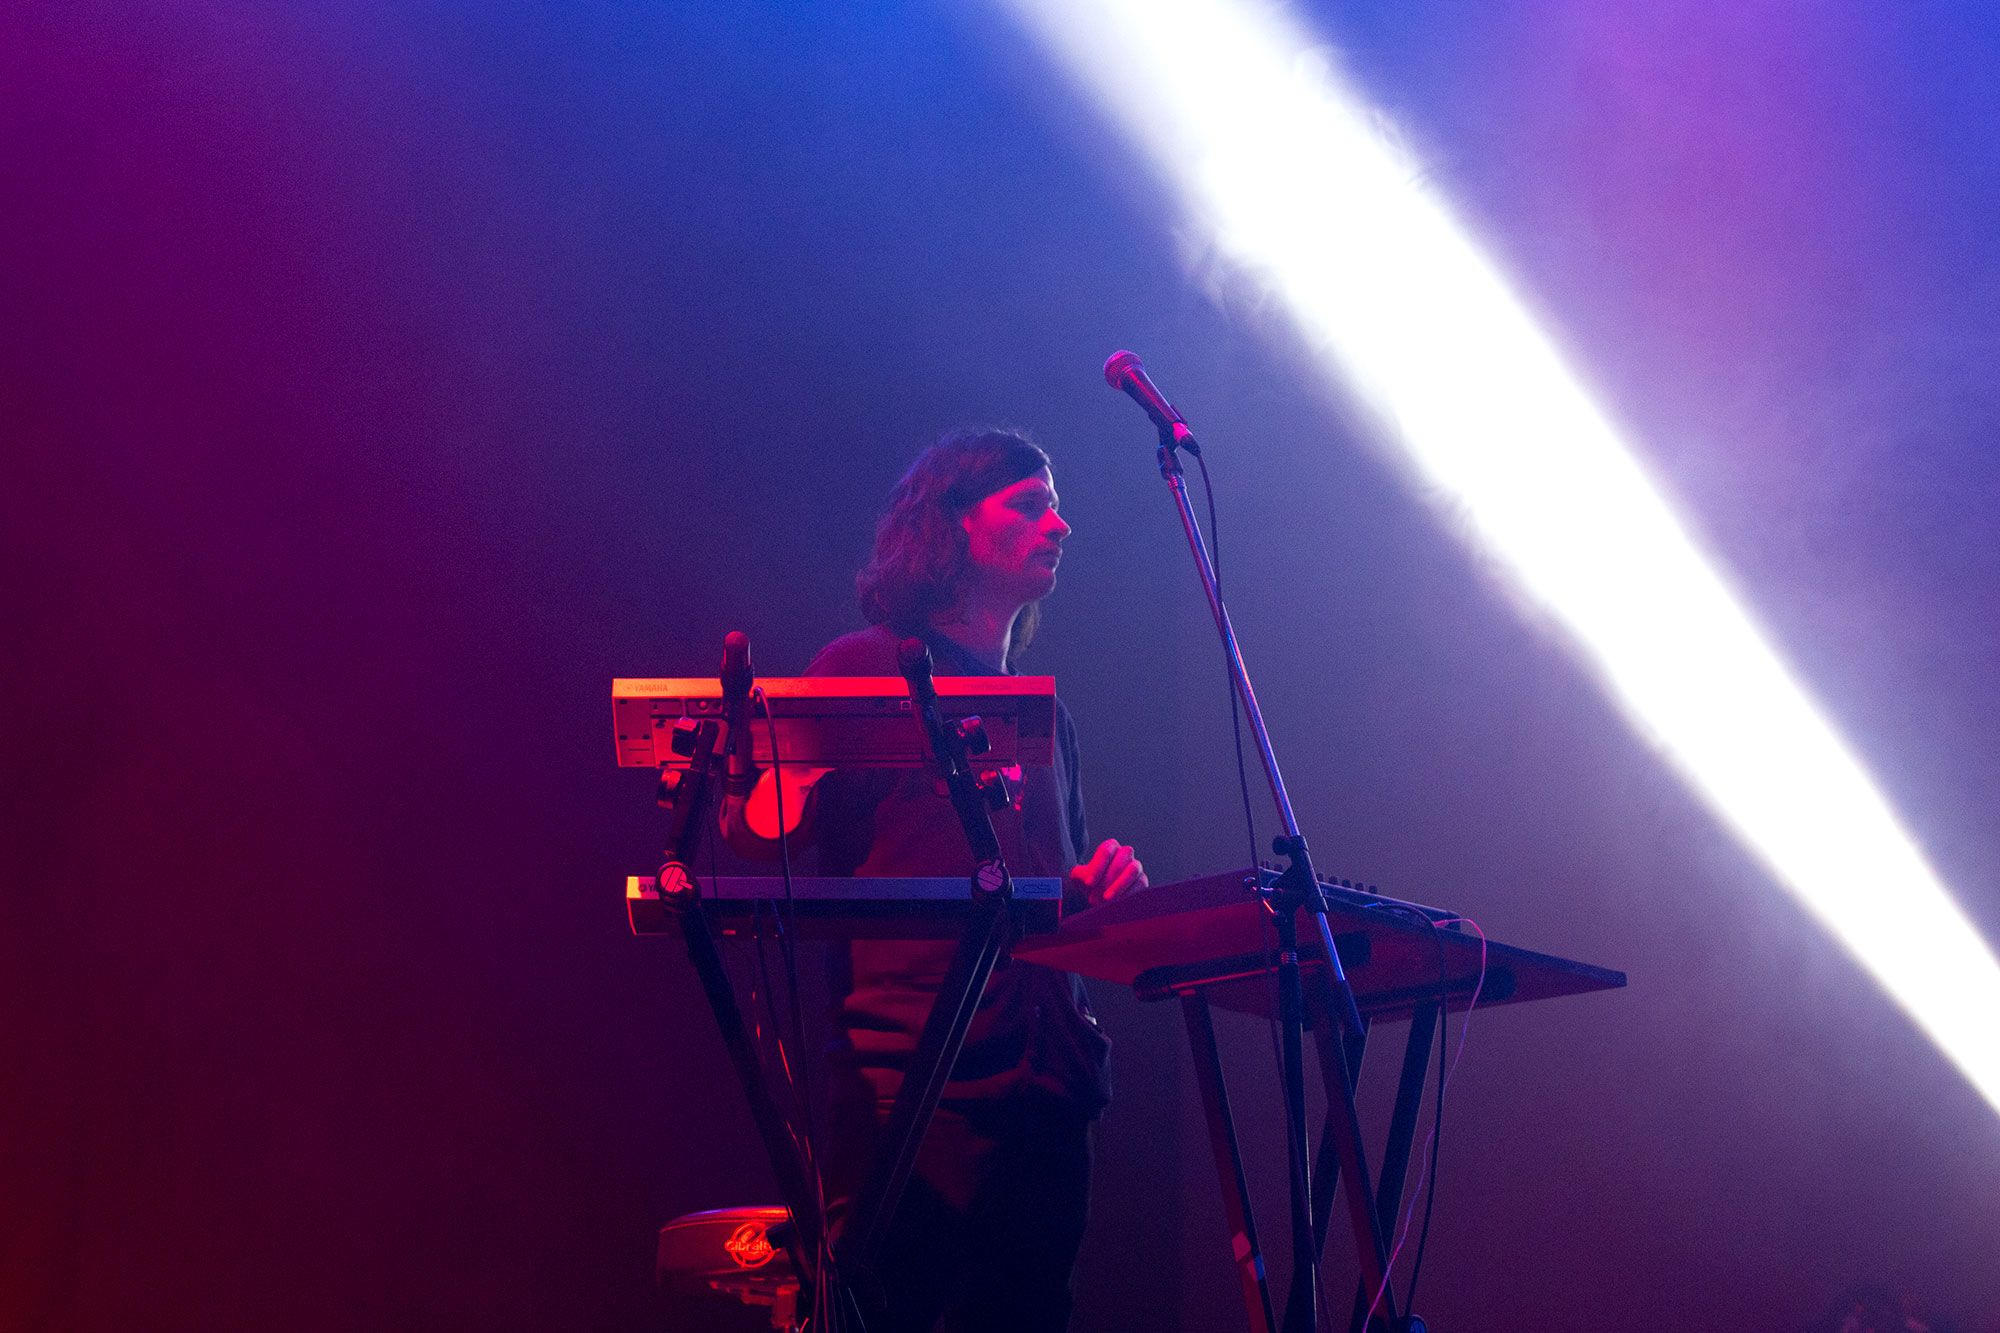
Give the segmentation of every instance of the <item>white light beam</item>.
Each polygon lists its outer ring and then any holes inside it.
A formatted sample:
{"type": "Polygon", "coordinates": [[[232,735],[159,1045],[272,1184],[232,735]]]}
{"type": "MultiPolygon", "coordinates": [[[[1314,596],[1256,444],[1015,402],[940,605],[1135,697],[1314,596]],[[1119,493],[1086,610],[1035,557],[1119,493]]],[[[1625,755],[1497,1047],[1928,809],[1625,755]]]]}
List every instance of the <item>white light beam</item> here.
{"type": "Polygon", "coordinates": [[[1236,264],[1269,280],[1329,374],[1343,377],[1381,414],[1422,474],[1455,501],[1516,584],[1555,616],[1597,666],[1620,705],[1813,915],[1831,931],[2000,1112],[2000,967],[1853,755],[1825,721],[1502,278],[1307,38],[1276,6],[1223,0],[1003,0],[1151,159],[1188,214],[1236,264]]]}

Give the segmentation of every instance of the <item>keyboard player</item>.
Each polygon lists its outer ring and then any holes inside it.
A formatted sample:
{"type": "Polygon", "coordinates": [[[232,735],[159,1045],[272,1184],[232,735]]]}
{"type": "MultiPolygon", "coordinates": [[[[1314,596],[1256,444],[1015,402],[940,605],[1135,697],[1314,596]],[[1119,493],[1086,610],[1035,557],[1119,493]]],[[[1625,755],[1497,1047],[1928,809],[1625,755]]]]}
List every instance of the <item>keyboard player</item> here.
{"type": "MultiPolygon", "coordinates": [[[[891,1229],[879,1271],[889,1313],[870,1333],[975,1333],[1068,1328],[1072,1272],[1088,1205],[1091,1126],[1108,1099],[1108,1046],[1077,977],[1004,957],[993,973],[891,1229]]],[[[894,489],[857,587],[869,627],[835,640],[817,655],[807,674],[896,676],[898,640],[915,634],[929,645],[938,675],[1007,674],[1034,634],[1041,600],[1053,590],[1067,535],[1048,455],[1019,432],[983,430],[950,433],[919,456],[894,489]]],[[[948,941],[857,940],[840,952],[828,1188],[834,1199],[852,1197],[955,947],[948,941]]],[[[968,872],[970,857],[960,824],[932,774],[920,769],[784,769],[783,805],[793,838],[815,847],[822,875],[954,875],[968,872]]],[[[1074,722],[1058,700],[1054,763],[1011,774],[1016,799],[992,818],[1010,869],[1017,876],[1065,876],[1065,905],[1074,909],[1146,887],[1145,870],[1131,848],[1115,840],[1088,843],[1074,722]]],[[[767,771],[746,800],[727,802],[723,823],[733,846],[755,856],[775,853],[779,792],[767,771]]]]}

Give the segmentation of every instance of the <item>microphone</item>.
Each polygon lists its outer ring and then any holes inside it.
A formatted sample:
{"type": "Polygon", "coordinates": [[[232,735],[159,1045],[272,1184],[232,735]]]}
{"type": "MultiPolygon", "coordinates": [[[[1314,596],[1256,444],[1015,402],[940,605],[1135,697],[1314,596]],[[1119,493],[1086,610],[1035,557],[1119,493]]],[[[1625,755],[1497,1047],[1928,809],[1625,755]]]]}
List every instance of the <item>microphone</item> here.
{"type": "Polygon", "coordinates": [[[725,796],[747,797],[754,787],[756,775],[751,762],[753,747],[749,732],[749,695],[755,679],[751,663],[748,637],[740,631],[731,631],[725,636],[724,651],[719,677],[723,693],[727,735],[727,767],[724,785],[725,796]]]}
{"type": "Polygon", "coordinates": [[[1201,451],[1183,418],[1149,378],[1139,357],[1128,349],[1112,353],[1105,363],[1104,374],[1108,385],[1127,394],[1144,409],[1161,433],[1163,443],[1173,447],[1184,447],[1198,457],[1201,451]]]}
{"type": "Polygon", "coordinates": [[[746,698],[755,681],[750,660],[750,646],[747,636],[740,631],[730,631],[725,636],[723,660],[720,673],[720,682],[726,699],[746,698]]]}
{"type": "Polygon", "coordinates": [[[900,640],[897,647],[898,669],[910,686],[913,695],[921,704],[927,697],[934,697],[932,656],[927,645],[920,637],[912,636],[900,640]]]}

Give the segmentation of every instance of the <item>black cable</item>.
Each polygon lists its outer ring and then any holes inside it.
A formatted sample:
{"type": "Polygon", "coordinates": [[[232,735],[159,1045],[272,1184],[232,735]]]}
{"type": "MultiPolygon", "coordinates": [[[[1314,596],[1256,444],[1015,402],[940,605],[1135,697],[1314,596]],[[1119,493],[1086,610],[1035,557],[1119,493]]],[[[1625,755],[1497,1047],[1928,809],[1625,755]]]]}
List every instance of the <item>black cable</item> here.
{"type": "Polygon", "coordinates": [[[813,1164],[817,1183],[816,1135],[813,1123],[814,1104],[810,1065],[805,1052],[806,1034],[800,998],[801,988],[795,941],[797,921],[793,876],[785,818],[782,765],[774,719],[764,692],[757,686],[752,695],[763,711],[770,747],[785,908],[780,934],[780,942],[786,968],[790,1015],[800,1059],[799,1084],[804,1103],[805,1139],[809,1161],[813,1164]]]}
{"type": "MultiPolygon", "coordinates": [[[[757,1039],[759,1060],[768,1074],[771,1066],[762,1042],[763,1024],[755,1022],[760,1004],[779,1053],[779,1075],[795,1103],[801,1102],[801,1090],[792,1075],[790,1062],[784,1058],[784,1040],[769,966],[763,917],[766,904],[760,899],[752,899],[750,939],[735,939],[734,955],[739,965],[753,968],[749,1009],[753,1022],[753,1036],[757,1039]]],[[[809,1104],[800,1105],[805,1129],[781,1106],[777,1107],[790,1137],[802,1149],[815,1191],[815,1209],[824,1232],[825,1207],[821,1182],[815,1158],[809,1104]]],[[[720,871],[715,839],[709,840],[711,882],[719,877],[720,871]]],[[[784,927],[774,908],[772,921],[783,937],[784,927]]],[[[725,951],[729,951],[730,938],[725,936],[721,942],[725,951]]],[[[795,969],[790,982],[796,995],[797,982],[795,969]]]]}
{"type": "MultiPolygon", "coordinates": [[[[793,1104],[792,1108],[779,1107],[789,1138],[801,1151],[814,1191],[813,1207],[824,1228],[825,1205],[812,1139],[809,1105],[785,1053],[785,1041],[777,1004],[777,988],[773,983],[769,964],[765,923],[766,902],[760,899],[752,900],[751,941],[742,947],[755,968],[751,1002],[753,1014],[760,1002],[779,1056],[777,1073],[793,1104]]],[[[771,907],[770,924],[778,930],[783,953],[784,926],[777,908],[771,907]]],[[[771,1065],[760,1046],[760,1060],[769,1074],[771,1065]]],[[[795,992],[797,977],[790,981],[795,992]]],[[[802,1036],[797,1044],[803,1046],[802,1036]]]]}
{"type": "MultiPolygon", "coordinates": [[[[754,1016],[759,1002],[759,989],[773,1038],[780,1045],[780,1068],[796,1099],[799,1090],[792,1085],[788,1066],[782,1057],[782,1038],[764,945],[765,941],[760,919],[763,903],[755,902],[752,908],[752,941],[755,946],[739,944],[737,954],[739,961],[747,956],[754,965],[757,982],[753,987],[750,1009],[754,1016]]],[[[716,838],[711,835],[708,839],[711,884],[720,877],[719,855],[716,838]]],[[[797,1137],[798,1133],[787,1116],[788,1132],[797,1137]]],[[[760,1061],[768,1071],[769,1063],[760,1050],[760,1061]]],[[[807,1125],[806,1142],[810,1145],[810,1125],[807,1125]]],[[[807,1151],[809,1164],[812,1154],[809,1145],[807,1151]]]]}
{"type": "MultiPolygon", "coordinates": [[[[782,1044],[775,1005],[771,998],[772,990],[764,947],[764,937],[758,917],[763,904],[753,904],[752,933],[754,948],[740,942],[736,951],[739,962],[747,956],[754,962],[758,985],[753,986],[750,1008],[753,1016],[759,1003],[758,988],[763,991],[763,1005],[769,1019],[773,1036],[782,1044]]],[[[720,877],[719,856],[716,839],[712,834],[708,839],[711,884],[720,877]]],[[[788,1131],[796,1134],[787,1118],[788,1131]]],[[[760,1051],[760,1062],[768,1069],[768,1061],[762,1060],[760,1051]]],[[[781,1058],[781,1069],[787,1068],[781,1058]]],[[[819,1210],[824,1211],[822,1203],[819,1210]]]]}
{"type": "Polygon", "coordinates": [[[1438,948],[1439,962],[1438,1056],[1437,1067],[1438,1086],[1434,1099],[1434,1116],[1425,1194],[1424,1215],[1403,1309],[1407,1313],[1413,1311],[1427,1242],[1434,1212],[1447,1067],[1446,1062],[1449,1043],[1448,1006],[1449,983],[1447,954],[1441,928],[1433,921],[1431,929],[1438,948]]]}
{"type": "MultiPolygon", "coordinates": [[[[1230,703],[1233,744],[1240,796],[1250,851],[1249,870],[1252,877],[1260,875],[1261,857],[1241,740],[1240,702],[1237,694],[1234,662],[1226,640],[1224,644],[1226,693],[1230,703]]],[[[1195,455],[1201,476],[1209,521],[1208,545],[1218,604],[1223,604],[1223,569],[1220,551],[1219,528],[1214,491],[1204,456],[1195,455]]],[[[1282,1065],[1277,1021],[1276,966],[1277,940],[1268,909],[1264,919],[1265,960],[1268,973],[1273,977],[1273,1005],[1267,1024],[1274,1063],[1282,1065]]]]}
{"type": "MultiPolygon", "coordinates": [[[[785,963],[790,1015],[799,1059],[796,1076],[788,1064],[784,1067],[800,1111],[799,1136],[814,1190],[814,1203],[820,1247],[813,1276],[814,1301],[813,1322],[816,1327],[826,1327],[821,1315],[832,1313],[840,1321],[838,1302],[827,1305],[833,1269],[824,1176],[820,1162],[815,1121],[816,1106],[800,996],[801,984],[796,952],[796,906],[782,778],[782,759],[774,720],[767,697],[761,687],[753,687],[753,698],[762,709],[769,743],[784,896],[784,913],[780,925],[780,948],[785,963]]],[[[759,955],[762,960],[762,938],[759,934],[759,955]]]]}
{"type": "MultiPolygon", "coordinates": [[[[1262,851],[1258,841],[1241,735],[1241,707],[1237,689],[1235,664],[1228,640],[1223,641],[1226,692],[1230,706],[1233,746],[1241,805],[1250,852],[1249,872],[1261,892],[1262,851]]],[[[1266,910],[1262,921],[1266,972],[1272,983],[1272,1001],[1267,1018],[1267,1031],[1274,1067],[1283,1068],[1278,1016],[1280,1005],[1277,959],[1278,945],[1269,897],[1259,897],[1266,910]]],[[[1204,455],[1195,454],[1208,514],[1208,546],[1217,604],[1226,606],[1223,596],[1223,570],[1215,493],[1204,455]]],[[[1323,1295],[1316,1305],[1319,1322],[1326,1317],[1327,1305],[1323,1295]]],[[[1314,1281],[1316,1285],[1323,1280],[1323,1265],[1315,1265],[1314,1281]]]]}
{"type": "MultiPolygon", "coordinates": [[[[1437,1047],[1439,1054],[1438,1079],[1434,1099],[1434,1123],[1430,1147],[1431,1166],[1425,1170],[1426,1192],[1425,1219],[1409,1292],[1402,1308],[1406,1315],[1412,1312],[1415,1293],[1415,1267],[1420,1266],[1424,1240],[1428,1234],[1435,1194],[1435,1168],[1440,1132],[1445,1073],[1445,1056],[1448,1046],[1448,1028],[1445,1023],[1449,991],[1449,966],[1442,933],[1436,920],[1416,906],[1391,900],[1381,900],[1369,905],[1377,910],[1414,921],[1428,928],[1437,946],[1439,966],[1437,994],[1438,1012],[1435,1021],[1438,1027],[1437,1047]]],[[[1400,1199],[1383,1238],[1390,1248],[1390,1259],[1393,1264],[1397,1249],[1395,1238],[1403,1211],[1400,1199]]]]}
{"type": "MultiPolygon", "coordinates": [[[[1237,691],[1234,662],[1226,641],[1224,647],[1227,690],[1231,710],[1232,732],[1240,795],[1251,854],[1250,863],[1253,874],[1262,860],[1256,832],[1246,766],[1242,750],[1240,704],[1237,691]]],[[[1223,578],[1216,501],[1204,455],[1195,455],[1202,480],[1209,519],[1209,549],[1218,605],[1223,603],[1223,578]]]]}
{"type": "MultiPolygon", "coordinates": [[[[1449,996],[1449,967],[1442,925],[1470,919],[1458,915],[1435,919],[1411,905],[1384,901],[1375,905],[1385,911],[1420,920],[1430,928],[1439,952],[1438,1071],[1436,1092],[1433,1101],[1434,1117],[1424,1175],[1424,1216],[1403,1309],[1406,1313],[1414,1309],[1422,1263],[1433,1217],[1442,1129],[1442,1108],[1449,1075],[1455,1067],[1455,1061],[1448,1066],[1449,1046],[1448,1002],[1449,996]]],[[[1485,939],[1481,931],[1481,969],[1462,1025],[1468,1022],[1483,988],[1487,972],[1485,939]]],[[[1396,1244],[1391,1251],[1391,1263],[1402,1246],[1396,1244]]]]}

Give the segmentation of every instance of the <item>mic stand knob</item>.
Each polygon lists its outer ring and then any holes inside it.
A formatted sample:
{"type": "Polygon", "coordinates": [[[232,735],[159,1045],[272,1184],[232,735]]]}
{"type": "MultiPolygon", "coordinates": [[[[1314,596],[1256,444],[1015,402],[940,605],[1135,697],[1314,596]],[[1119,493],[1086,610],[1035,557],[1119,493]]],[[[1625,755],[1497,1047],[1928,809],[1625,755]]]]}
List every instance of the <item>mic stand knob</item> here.
{"type": "Polygon", "coordinates": [[[959,719],[954,725],[954,730],[968,754],[975,756],[986,754],[992,746],[982,719],[975,714],[959,719]]]}
{"type": "Polygon", "coordinates": [[[983,775],[978,781],[978,789],[989,807],[996,811],[1012,804],[1014,797],[1011,785],[1004,773],[996,770],[983,775]]]}

